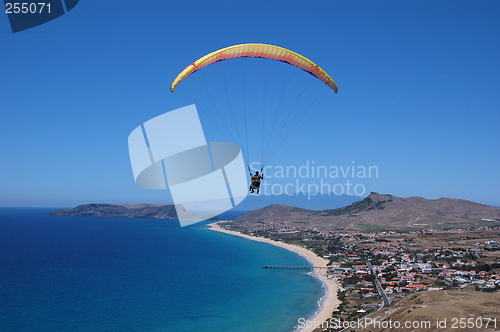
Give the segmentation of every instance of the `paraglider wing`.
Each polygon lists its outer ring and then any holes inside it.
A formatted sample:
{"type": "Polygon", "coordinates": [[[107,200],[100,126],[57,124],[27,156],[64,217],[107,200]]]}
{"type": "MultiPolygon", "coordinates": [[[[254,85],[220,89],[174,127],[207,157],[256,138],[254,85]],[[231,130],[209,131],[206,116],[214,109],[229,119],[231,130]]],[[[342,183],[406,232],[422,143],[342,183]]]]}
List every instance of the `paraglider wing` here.
{"type": "Polygon", "coordinates": [[[235,58],[243,57],[266,58],[281,61],[297,67],[311,74],[326,84],[337,93],[338,89],[335,83],[329,75],[321,68],[313,62],[305,57],[299,54],[284,48],[276,46],[264,44],[242,44],[224,48],[211,53],[197,60],[182,71],[174,80],[170,87],[172,92],[181,81],[194,72],[202,68],[219,61],[235,58]]]}

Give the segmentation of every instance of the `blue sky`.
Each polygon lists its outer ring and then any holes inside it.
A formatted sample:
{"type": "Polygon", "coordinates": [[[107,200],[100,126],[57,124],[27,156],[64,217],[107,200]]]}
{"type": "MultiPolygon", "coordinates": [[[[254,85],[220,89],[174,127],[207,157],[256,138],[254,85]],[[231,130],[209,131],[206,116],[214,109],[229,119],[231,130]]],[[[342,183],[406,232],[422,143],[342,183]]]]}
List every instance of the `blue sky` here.
{"type": "MultiPolygon", "coordinates": [[[[362,184],[367,194],[372,191],[405,197],[420,196],[431,199],[443,197],[459,198],[500,206],[500,8],[498,1],[247,1],[82,1],[71,12],[39,27],[12,34],[6,14],[0,15],[1,71],[0,92],[0,205],[71,205],[94,202],[131,203],[170,203],[170,192],[141,189],[135,185],[128,156],[127,137],[134,128],[153,117],[185,105],[169,91],[169,84],[179,72],[196,59],[219,48],[242,43],[268,43],[291,49],[311,59],[325,69],[339,85],[339,93],[328,100],[326,105],[312,115],[297,135],[293,135],[273,158],[272,165],[301,167],[308,162],[326,166],[378,166],[378,177],[350,180],[362,184]]],[[[208,140],[213,140],[210,124],[204,124],[208,140]]],[[[329,179],[333,185],[346,179],[329,179]]],[[[274,180],[281,183],[289,179],[274,180]]]]}

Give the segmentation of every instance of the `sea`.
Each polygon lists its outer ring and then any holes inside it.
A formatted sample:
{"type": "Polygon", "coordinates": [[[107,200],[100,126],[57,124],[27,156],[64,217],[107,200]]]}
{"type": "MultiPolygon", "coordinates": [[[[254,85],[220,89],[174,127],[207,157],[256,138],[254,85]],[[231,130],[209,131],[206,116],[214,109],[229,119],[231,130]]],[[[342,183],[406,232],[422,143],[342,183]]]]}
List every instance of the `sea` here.
{"type": "Polygon", "coordinates": [[[325,294],[321,282],[303,270],[278,270],[262,269],[266,265],[311,265],[308,261],[297,254],[282,248],[210,230],[208,225],[200,223],[181,228],[176,220],[50,216],[51,208],[0,208],[0,331],[9,332],[105,331],[164,332],[210,331],[259,332],[289,332],[294,330],[300,318],[308,318],[318,310],[318,300],[325,294]]]}

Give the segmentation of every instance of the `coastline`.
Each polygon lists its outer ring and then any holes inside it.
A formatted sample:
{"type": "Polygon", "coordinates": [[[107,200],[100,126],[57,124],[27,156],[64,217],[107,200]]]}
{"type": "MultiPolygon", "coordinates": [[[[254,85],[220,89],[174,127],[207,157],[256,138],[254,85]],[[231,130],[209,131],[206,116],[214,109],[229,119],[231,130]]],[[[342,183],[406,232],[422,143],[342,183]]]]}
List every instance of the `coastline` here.
{"type": "MultiPolygon", "coordinates": [[[[338,306],[340,302],[337,297],[338,285],[335,281],[327,278],[324,269],[314,269],[314,275],[321,280],[325,289],[326,293],[320,300],[320,307],[313,317],[302,317],[308,320],[301,329],[299,326],[295,331],[306,332],[312,332],[317,328],[321,326],[321,323],[329,319],[334,309],[338,306]]],[[[219,226],[218,224],[225,221],[220,221],[215,223],[209,224],[211,230],[225,233],[246,238],[251,240],[268,243],[280,247],[284,248],[297,253],[311,262],[315,266],[325,266],[329,262],[325,259],[318,256],[313,252],[307,249],[298,246],[272,240],[265,238],[252,236],[233,231],[226,230],[219,226]]]]}

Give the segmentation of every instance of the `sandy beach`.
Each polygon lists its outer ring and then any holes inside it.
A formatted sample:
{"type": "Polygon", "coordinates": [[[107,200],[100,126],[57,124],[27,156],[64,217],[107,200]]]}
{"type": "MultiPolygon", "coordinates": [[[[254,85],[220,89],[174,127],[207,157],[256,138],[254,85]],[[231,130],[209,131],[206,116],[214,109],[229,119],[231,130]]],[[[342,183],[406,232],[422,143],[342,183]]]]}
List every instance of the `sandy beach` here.
{"type": "MultiPolygon", "coordinates": [[[[321,323],[330,318],[333,311],[338,305],[340,303],[337,297],[338,284],[333,280],[327,278],[324,269],[314,269],[315,275],[323,281],[323,283],[326,288],[326,295],[320,302],[321,307],[315,316],[309,319],[303,328],[299,329],[300,332],[311,332],[315,330],[315,327],[321,326],[321,323]]],[[[256,241],[264,242],[296,252],[307,259],[315,266],[322,267],[327,265],[328,261],[309,250],[298,246],[272,240],[265,238],[251,236],[237,232],[223,229],[217,224],[224,221],[221,221],[216,223],[210,224],[212,230],[226,233],[256,241]]],[[[302,317],[306,319],[309,317],[302,317]]]]}

